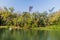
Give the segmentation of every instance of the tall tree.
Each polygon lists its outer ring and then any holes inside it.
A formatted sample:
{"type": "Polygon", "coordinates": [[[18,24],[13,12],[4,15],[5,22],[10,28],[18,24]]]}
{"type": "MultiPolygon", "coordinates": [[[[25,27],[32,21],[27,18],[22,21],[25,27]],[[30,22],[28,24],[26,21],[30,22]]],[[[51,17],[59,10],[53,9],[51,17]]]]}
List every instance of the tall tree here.
{"type": "Polygon", "coordinates": [[[29,6],[29,12],[31,12],[33,7],[34,6],[29,6]]]}
{"type": "Polygon", "coordinates": [[[12,12],[14,11],[14,7],[10,7],[9,9],[11,13],[12,12]]]}

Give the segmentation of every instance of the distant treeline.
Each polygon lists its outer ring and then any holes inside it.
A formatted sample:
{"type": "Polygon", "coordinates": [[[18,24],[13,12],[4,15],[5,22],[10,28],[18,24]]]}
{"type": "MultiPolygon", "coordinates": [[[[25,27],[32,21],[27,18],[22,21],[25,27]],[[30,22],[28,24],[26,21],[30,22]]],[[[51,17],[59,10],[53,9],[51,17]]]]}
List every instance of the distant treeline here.
{"type": "Polygon", "coordinates": [[[51,13],[46,12],[46,11],[41,13],[39,12],[32,12],[34,13],[28,12],[21,12],[23,13],[14,12],[14,8],[12,7],[8,8],[4,7],[3,9],[0,9],[0,26],[16,26],[28,28],[39,27],[45,27],[51,25],[58,25],[60,22],[60,11],[55,12],[51,13]]]}

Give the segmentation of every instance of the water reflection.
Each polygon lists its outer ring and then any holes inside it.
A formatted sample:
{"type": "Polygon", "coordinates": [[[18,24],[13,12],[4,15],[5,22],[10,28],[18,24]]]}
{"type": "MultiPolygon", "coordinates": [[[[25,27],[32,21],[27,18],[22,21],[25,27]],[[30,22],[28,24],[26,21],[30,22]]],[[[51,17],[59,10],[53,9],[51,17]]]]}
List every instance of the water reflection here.
{"type": "Polygon", "coordinates": [[[0,29],[0,40],[60,40],[60,32],[58,31],[46,31],[34,30],[14,30],[10,31],[7,29],[0,29]]]}

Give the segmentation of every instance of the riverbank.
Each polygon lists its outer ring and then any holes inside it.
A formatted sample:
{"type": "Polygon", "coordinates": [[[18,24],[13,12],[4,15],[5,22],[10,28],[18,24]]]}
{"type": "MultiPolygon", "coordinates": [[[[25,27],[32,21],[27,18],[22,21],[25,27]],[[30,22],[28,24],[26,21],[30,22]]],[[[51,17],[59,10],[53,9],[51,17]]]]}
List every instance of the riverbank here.
{"type": "MultiPolygon", "coordinates": [[[[29,29],[36,30],[55,30],[58,31],[56,30],[60,31],[60,27],[56,27],[54,24],[53,26],[41,27],[31,28],[29,29]]],[[[0,29],[4,28],[9,29],[7,28],[15,29],[19,29],[17,30],[22,29],[26,29],[28,28],[23,28],[12,26],[0,26],[0,29]]]]}

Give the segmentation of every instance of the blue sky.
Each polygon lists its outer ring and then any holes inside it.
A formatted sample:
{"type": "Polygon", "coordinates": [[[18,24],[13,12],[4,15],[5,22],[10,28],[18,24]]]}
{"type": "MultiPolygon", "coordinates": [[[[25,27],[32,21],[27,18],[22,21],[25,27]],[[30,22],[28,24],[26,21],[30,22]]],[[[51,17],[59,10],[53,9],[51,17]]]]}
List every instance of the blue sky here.
{"type": "Polygon", "coordinates": [[[11,6],[15,8],[15,11],[22,11],[20,12],[24,11],[28,11],[29,6],[33,6],[33,10],[31,11],[40,11],[41,12],[46,11],[52,8],[53,7],[55,7],[54,11],[56,11],[60,9],[60,0],[0,0],[0,7],[4,7],[4,6],[8,7],[12,7],[11,6]]]}

